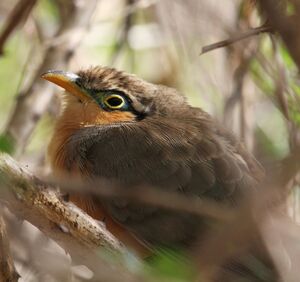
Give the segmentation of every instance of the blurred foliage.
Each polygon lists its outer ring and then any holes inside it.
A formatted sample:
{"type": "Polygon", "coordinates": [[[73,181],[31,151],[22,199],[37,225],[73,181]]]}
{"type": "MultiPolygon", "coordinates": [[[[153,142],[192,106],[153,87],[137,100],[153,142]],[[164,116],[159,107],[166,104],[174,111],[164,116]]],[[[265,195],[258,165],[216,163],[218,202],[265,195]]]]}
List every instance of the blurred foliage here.
{"type": "Polygon", "coordinates": [[[0,135],[0,152],[4,152],[10,154],[12,154],[14,151],[14,145],[11,139],[12,138],[8,138],[10,137],[6,135],[0,135]]]}
{"type": "Polygon", "coordinates": [[[22,78],[22,65],[24,68],[24,64],[26,60],[30,46],[27,42],[27,39],[22,32],[17,32],[9,42],[7,47],[5,51],[5,56],[0,57],[0,77],[1,81],[0,88],[0,130],[4,125],[8,118],[10,113],[13,106],[14,99],[18,91],[20,86],[20,82],[22,78]]]}
{"type": "Polygon", "coordinates": [[[153,280],[161,282],[167,281],[178,282],[184,282],[193,281],[197,276],[195,265],[182,254],[177,251],[166,250],[162,250],[156,255],[154,255],[147,259],[145,263],[144,268],[145,275],[153,280]]]}

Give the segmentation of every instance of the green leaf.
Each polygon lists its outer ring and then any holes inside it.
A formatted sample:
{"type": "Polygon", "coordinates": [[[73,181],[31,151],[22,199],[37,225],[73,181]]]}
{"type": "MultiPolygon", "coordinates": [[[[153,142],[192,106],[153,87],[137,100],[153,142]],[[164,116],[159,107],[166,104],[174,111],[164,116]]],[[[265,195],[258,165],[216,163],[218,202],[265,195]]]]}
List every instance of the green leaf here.
{"type": "Polygon", "coordinates": [[[193,281],[193,278],[195,278],[196,272],[193,266],[192,262],[178,252],[169,250],[162,250],[159,254],[155,255],[148,260],[146,267],[146,271],[150,276],[152,278],[156,277],[156,281],[169,281],[182,282],[193,281]]]}
{"type": "Polygon", "coordinates": [[[14,152],[14,148],[15,148],[13,139],[10,136],[6,135],[0,135],[0,152],[5,152],[9,154],[13,153],[14,152]]]}

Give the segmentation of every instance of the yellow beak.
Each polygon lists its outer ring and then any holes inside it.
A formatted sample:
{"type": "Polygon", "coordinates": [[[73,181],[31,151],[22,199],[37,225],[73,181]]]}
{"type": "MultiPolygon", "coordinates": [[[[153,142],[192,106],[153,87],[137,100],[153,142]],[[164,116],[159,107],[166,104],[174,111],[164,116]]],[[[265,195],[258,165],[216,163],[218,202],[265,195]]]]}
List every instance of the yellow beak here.
{"type": "Polygon", "coordinates": [[[88,95],[87,94],[76,82],[81,78],[77,75],[73,73],[61,71],[51,70],[41,75],[41,79],[42,78],[51,82],[63,88],[68,92],[73,95],[81,99],[86,99],[88,95]]]}

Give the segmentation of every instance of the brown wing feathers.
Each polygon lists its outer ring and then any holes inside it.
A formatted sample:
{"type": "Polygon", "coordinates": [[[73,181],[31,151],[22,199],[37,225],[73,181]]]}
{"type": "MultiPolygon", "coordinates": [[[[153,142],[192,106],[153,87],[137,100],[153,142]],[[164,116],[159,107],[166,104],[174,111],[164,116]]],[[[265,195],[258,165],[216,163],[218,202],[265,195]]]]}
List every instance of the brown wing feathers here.
{"type": "MultiPolygon", "coordinates": [[[[127,98],[133,111],[108,111],[100,108],[101,103],[96,104],[87,99],[88,110],[77,103],[75,98],[67,101],[74,103],[66,106],[64,114],[68,116],[76,116],[75,120],[65,121],[62,115],[57,128],[72,127],[68,132],[63,132],[62,136],[55,135],[50,150],[53,167],[55,171],[65,170],[71,175],[75,173],[85,178],[110,179],[119,183],[123,189],[129,189],[134,186],[152,186],[156,188],[196,197],[205,197],[233,205],[239,205],[241,197],[247,197],[249,190],[253,190],[263,174],[261,169],[255,160],[233,136],[219,125],[206,113],[200,109],[189,106],[184,98],[173,89],[148,83],[134,76],[108,68],[97,67],[78,73],[80,80],[76,87],[83,87],[83,93],[90,91],[100,94],[105,90],[122,92],[127,98]],[[144,111],[143,116],[137,119],[136,112],[144,111]],[[87,120],[80,121],[79,110],[87,120]]],[[[123,199],[103,199],[95,197],[81,201],[73,197],[74,201],[94,216],[107,216],[109,229],[124,238],[124,242],[132,246],[137,243],[131,235],[123,237],[127,230],[150,246],[189,247],[207,230],[207,219],[181,212],[170,211],[159,207],[136,203],[123,199]]],[[[142,247],[137,244],[136,248],[142,247]]]]}

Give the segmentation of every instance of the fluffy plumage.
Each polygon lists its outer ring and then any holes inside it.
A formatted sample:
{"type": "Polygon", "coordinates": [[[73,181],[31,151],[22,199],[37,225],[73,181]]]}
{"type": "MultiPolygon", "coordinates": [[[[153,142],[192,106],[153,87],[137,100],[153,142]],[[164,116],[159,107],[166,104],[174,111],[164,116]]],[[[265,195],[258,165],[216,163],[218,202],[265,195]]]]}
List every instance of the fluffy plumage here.
{"type": "MultiPolygon", "coordinates": [[[[128,98],[132,106],[132,112],[106,111],[89,98],[85,101],[81,101],[71,96],[67,98],[62,115],[59,119],[50,146],[49,154],[53,168],[60,173],[73,173],[88,178],[104,178],[116,181],[125,189],[141,185],[149,185],[168,191],[174,191],[181,194],[213,199],[231,205],[238,205],[242,197],[247,197],[249,190],[254,189],[255,185],[262,175],[261,168],[255,160],[234,137],[202,110],[189,105],[184,97],[175,90],[164,86],[151,84],[131,75],[109,68],[98,67],[78,72],[77,85],[86,91],[96,93],[106,90],[121,90],[128,98]]],[[[141,240],[152,246],[189,247],[206,229],[206,220],[188,214],[170,211],[152,206],[147,206],[122,200],[91,199],[93,203],[102,207],[116,221],[141,240]]]]}

